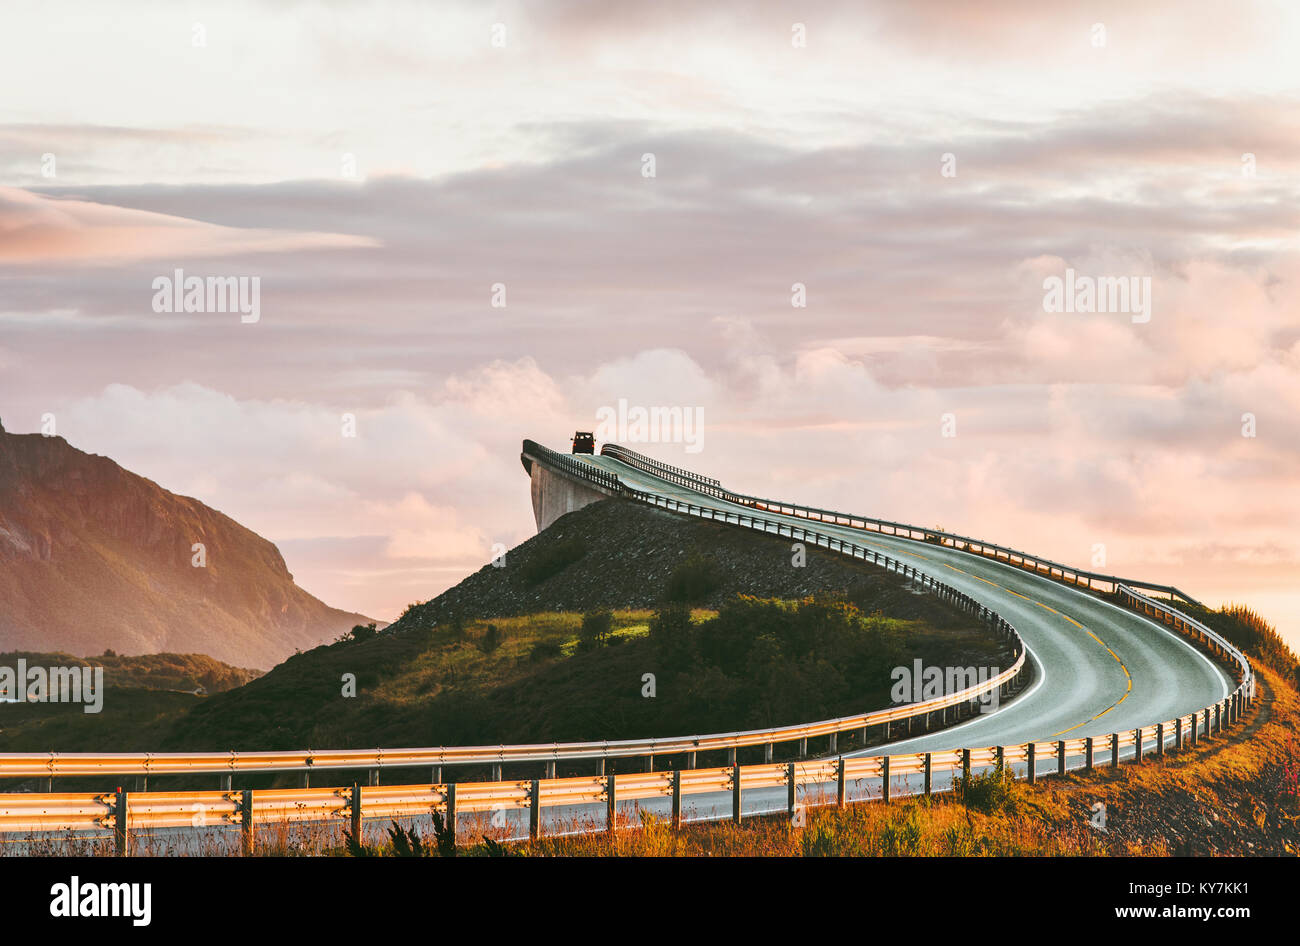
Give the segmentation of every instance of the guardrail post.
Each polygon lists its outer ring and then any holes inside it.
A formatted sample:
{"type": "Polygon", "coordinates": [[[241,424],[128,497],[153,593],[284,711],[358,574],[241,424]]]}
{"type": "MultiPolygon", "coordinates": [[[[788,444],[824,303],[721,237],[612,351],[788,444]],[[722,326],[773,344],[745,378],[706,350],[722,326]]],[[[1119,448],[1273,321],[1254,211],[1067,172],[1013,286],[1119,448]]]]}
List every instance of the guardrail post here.
{"type": "Polygon", "coordinates": [[[685,764],[684,768],[689,769],[696,769],[696,760],[697,754],[694,750],[686,754],[685,759],[685,764]]]}
{"type": "Polygon", "coordinates": [[[555,760],[549,760],[544,765],[544,777],[548,779],[554,779],[556,776],[556,771],[557,765],[555,760]]]}
{"type": "Polygon", "coordinates": [[[969,747],[962,750],[962,779],[969,780],[971,773],[971,751],[969,747]]]}
{"type": "Polygon", "coordinates": [[[233,776],[229,772],[221,777],[220,789],[224,791],[232,791],[232,782],[233,776]]]}
{"type": "Polygon", "coordinates": [[[1094,769],[1094,738],[1090,736],[1085,739],[1085,769],[1090,772],[1094,769]]]}
{"type": "Polygon", "coordinates": [[[995,746],[995,766],[999,769],[1005,769],[1005,747],[1001,746],[995,746]]]}
{"type": "Polygon", "coordinates": [[[1118,768],[1119,762],[1119,733],[1112,733],[1110,737],[1111,749],[1111,758],[1110,767],[1113,769],[1118,768]]]}
{"type": "Polygon", "coordinates": [[[797,794],[795,779],[796,777],[794,761],[787,763],[787,783],[788,787],[787,798],[787,805],[788,815],[791,821],[795,819],[797,794]]]}
{"type": "Polygon", "coordinates": [[[807,738],[805,737],[798,740],[798,758],[803,759],[807,757],[807,738]]]}
{"type": "Polygon", "coordinates": [[[380,770],[377,768],[373,768],[369,770],[369,785],[374,786],[378,786],[380,783],[380,770]]]}
{"type": "Polygon", "coordinates": [[[773,760],[774,748],[773,743],[769,742],[764,745],[764,762],[770,764],[773,760]]]}
{"type": "Polygon", "coordinates": [[[611,833],[615,832],[617,828],[617,803],[616,776],[611,773],[606,779],[607,823],[607,831],[611,833]]]}
{"type": "Polygon", "coordinates": [[[1211,727],[1212,723],[1211,716],[1211,711],[1208,707],[1204,709],[1204,735],[1207,740],[1212,738],[1213,733],[1211,727]]]}
{"type": "Polygon", "coordinates": [[[924,754],[924,795],[929,796],[932,792],[932,754],[928,752],[924,754]]]}
{"type": "Polygon", "coordinates": [[[441,784],[443,780],[443,771],[441,765],[431,767],[431,784],[441,784]]]}
{"type": "Polygon", "coordinates": [[[362,840],[362,790],[359,784],[354,782],[351,791],[349,804],[351,819],[351,832],[354,843],[360,844],[362,840]]]}
{"type": "Polygon", "coordinates": [[[1175,749],[1180,751],[1183,747],[1184,740],[1183,729],[1183,721],[1181,717],[1175,719],[1175,749]]]}
{"type": "Polygon", "coordinates": [[[832,733],[829,735],[828,750],[828,754],[837,754],[838,733],[832,733]]]}
{"type": "Polygon", "coordinates": [[[457,820],[456,783],[446,785],[446,829],[454,846],[457,839],[457,820]]]}
{"type": "Polygon", "coordinates": [[[253,809],[254,797],[253,789],[246,789],[241,792],[240,811],[242,852],[244,856],[252,856],[255,849],[255,830],[253,809]]]}
{"type": "Polygon", "coordinates": [[[843,808],[846,803],[846,760],[841,756],[838,761],[837,770],[837,808],[843,808]]]}
{"type": "Polygon", "coordinates": [[[882,801],[886,803],[890,801],[890,756],[881,756],[882,774],[882,801]]]}
{"type": "Polygon", "coordinates": [[[858,743],[859,747],[865,747],[868,739],[868,726],[863,726],[858,731],[858,743]]]}
{"type": "Polygon", "coordinates": [[[496,782],[502,781],[502,765],[499,763],[493,763],[491,767],[491,781],[496,782]]]}
{"type": "Polygon", "coordinates": [[[1066,742],[1063,740],[1059,740],[1057,746],[1058,768],[1058,775],[1062,776],[1066,774],[1066,742]]]}
{"type": "Polygon", "coordinates": [[[1157,741],[1156,754],[1158,758],[1162,758],[1165,753],[1165,742],[1164,738],[1165,732],[1163,723],[1156,724],[1156,737],[1157,741]]]}
{"type": "Polygon", "coordinates": [[[733,746],[728,748],[727,764],[734,767],[737,763],[737,748],[733,746]]]}
{"type": "Polygon", "coordinates": [[[650,754],[645,757],[645,772],[650,773],[654,771],[654,755],[650,754]]]}
{"type": "Polygon", "coordinates": [[[682,812],[681,769],[673,770],[672,777],[672,825],[675,831],[681,828],[682,812]]]}
{"type": "Polygon", "coordinates": [[[530,789],[530,803],[529,834],[530,840],[537,840],[540,835],[540,780],[532,779],[530,789]]]}
{"type": "Polygon", "coordinates": [[[1036,745],[1032,742],[1027,745],[1027,784],[1035,784],[1036,780],[1036,745]]]}
{"type": "Polygon", "coordinates": [[[119,786],[116,793],[113,811],[114,825],[115,856],[122,857],[129,855],[129,845],[128,822],[129,816],[128,793],[119,786]]]}
{"type": "Polygon", "coordinates": [[[1143,760],[1143,728],[1140,727],[1134,730],[1135,738],[1135,749],[1134,762],[1139,765],[1143,760]]]}
{"type": "Polygon", "coordinates": [[[742,822],[741,770],[739,765],[733,764],[732,769],[732,793],[733,823],[738,825],[742,822]]]}
{"type": "Polygon", "coordinates": [[[1190,743],[1191,747],[1196,747],[1199,743],[1199,718],[1197,713],[1193,713],[1190,717],[1189,733],[1190,743]]]}

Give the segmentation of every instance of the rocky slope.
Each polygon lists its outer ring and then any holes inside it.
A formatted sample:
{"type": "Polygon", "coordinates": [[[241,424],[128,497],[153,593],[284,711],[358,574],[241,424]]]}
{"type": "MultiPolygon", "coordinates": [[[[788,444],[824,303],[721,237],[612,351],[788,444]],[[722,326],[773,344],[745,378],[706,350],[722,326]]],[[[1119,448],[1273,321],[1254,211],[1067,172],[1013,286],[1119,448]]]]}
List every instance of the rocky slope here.
{"type": "Polygon", "coordinates": [[[296,585],[275,545],[195,499],[178,496],[102,457],[79,452],[60,437],[8,434],[0,426],[0,650],[66,651],[78,655],[95,655],[110,649],[122,654],[169,652],[201,653],[238,666],[268,668],[293,653],[333,639],[367,617],[329,607],[296,585]],[[206,567],[192,565],[194,543],[205,546],[206,567]]]}
{"type": "Polygon", "coordinates": [[[688,517],[613,498],[573,511],[506,554],[503,567],[488,565],[434,599],[409,609],[389,630],[427,628],[456,617],[467,619],[513,616],[538,612],[658,607],[669,597],[675,574],[708,571],[713,589],[689,601],[696,607],[715,608],[736,594],[794,599],[825,592],[845,592],[861,606],[903,619],[923,619],[939,628],[977,626],[968,616],[912,589],[907,581],[876,566],[853,561],[839,554],[807,546],[804,566],[794,567],[791,540],[688,517]]]}

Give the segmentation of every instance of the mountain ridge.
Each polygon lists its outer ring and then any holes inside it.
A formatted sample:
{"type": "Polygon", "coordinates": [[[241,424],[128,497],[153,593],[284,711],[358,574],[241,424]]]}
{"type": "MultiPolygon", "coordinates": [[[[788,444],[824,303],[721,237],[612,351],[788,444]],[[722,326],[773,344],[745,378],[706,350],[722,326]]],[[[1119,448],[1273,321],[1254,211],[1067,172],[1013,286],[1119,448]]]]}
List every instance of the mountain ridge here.
{"type": "Polygon", "coordinates": [[[102,456],[79,451],[60,436],[7,433],[0,424],[0,643],[0,650],[60,650],[91,656],[109,649],[125,654],[198,652],[235,665],[267,668],[300,650],[329,641],[370,617],[330,607],[296,585],[277,546],[194,497],[180,496],[102,456]],[[197,567],[195,544],[201,544],[203,564],[197,567]]]}

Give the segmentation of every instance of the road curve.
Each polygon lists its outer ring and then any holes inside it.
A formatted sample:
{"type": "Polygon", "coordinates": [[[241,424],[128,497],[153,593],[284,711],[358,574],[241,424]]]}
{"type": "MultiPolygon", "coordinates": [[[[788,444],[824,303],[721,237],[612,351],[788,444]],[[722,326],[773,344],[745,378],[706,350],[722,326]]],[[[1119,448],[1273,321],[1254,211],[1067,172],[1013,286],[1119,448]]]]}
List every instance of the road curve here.
{"type": "MultiPolygon", "coordinates": [[[[1162,626],[1083,591],[989,559],[951,549],[826,522],[815,522],[766,510],[760,515],[837,537],[902,558],[912,557],[919,568],[1001,614],[1017,628],[1034,663],[1035,679],[1027,691],[994,711],[941,731],[847,755],[882,755],[1079,738],[1128,731],[1193,712],[1226,697],[1235,685],[1229,674],[1181,637],[1162,626]]],[[[755,510],[680,486],[609,457],[581,455],[574,457],[615,474],[629,487],[715,509],[754,516],[755,510]]]]}

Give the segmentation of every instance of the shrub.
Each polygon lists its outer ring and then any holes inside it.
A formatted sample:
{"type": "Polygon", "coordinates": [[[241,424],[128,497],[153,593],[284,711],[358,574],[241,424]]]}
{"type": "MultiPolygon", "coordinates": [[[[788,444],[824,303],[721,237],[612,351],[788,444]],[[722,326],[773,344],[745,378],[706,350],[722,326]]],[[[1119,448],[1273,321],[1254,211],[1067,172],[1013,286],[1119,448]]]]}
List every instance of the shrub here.
{"type": "Polygon", "coordinates": [[[531,556],[521,569],[521,575],[526,584],[535,585],[557,574],[584,556],[587,551],[587,546],[581,538],[574,537],[558,541],[553,545],[531,556]]]}
{"type": "Polygon", "coordinates": [[[704,599],[721,585],[721,570],[714,558],[694,553],[673,570],[668,579],[665,595],[668,601],[684,603],[698,602],[704,599]]]}
{"type": "Polygon", "coordinates": [[[538,662],[560,658],[562,652],[561,645],[556,640],[539,640],[533,644],[529,652],[529,661],[538,662]]]}
{"type": "Polygon", "coordinates": [[[497,625],[493,624],[489,624],[487,628],[478,641],[478,647],[485,654],[490,654],[498,649],[502,641],[503,637],[497,625]]]}
{"type": "Polygon", "coordinates": [[[601,611],[585,614],[583,618],[580,633],[580,644],[584,650],[596,649],[608,643],[612,629],[613,617],[610,611],[601,611]]]}
{"type": "Polygon", "coordinates": [[[979,774],[964,775],[957,782],[957,792],[966,808],[988,813],[1015,811],[1018,801],[1018,793],[1013,774],[1001,763],[994,768],[979,774]]]}
{"type": "Polygon", "coordinates": [[[687,664],[691,659],[695,651],[695,629],[692,623],[689,609],[679,604],[669,604],[659,610],[651,620],[649,630],[649,639],[660,657],[668,663],[679,666],[687,664]]]}

